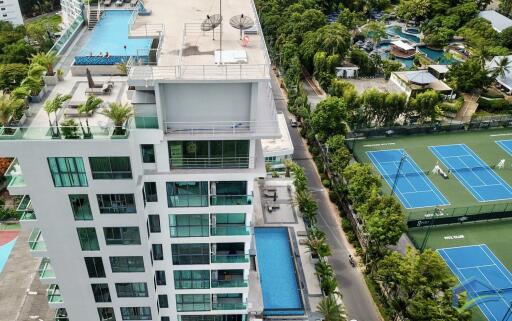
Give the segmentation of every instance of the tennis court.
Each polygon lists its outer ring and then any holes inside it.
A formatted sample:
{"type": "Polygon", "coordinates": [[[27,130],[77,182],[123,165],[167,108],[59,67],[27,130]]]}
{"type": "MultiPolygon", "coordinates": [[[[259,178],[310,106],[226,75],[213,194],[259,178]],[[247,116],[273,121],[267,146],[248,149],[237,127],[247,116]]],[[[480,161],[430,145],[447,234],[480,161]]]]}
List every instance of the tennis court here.
{"type": "Polygon", "coordinates": [[[501,147],[511,156],[512,156],[512,140],[500,140],[495,142],[501,147]]]}
{"type": "Polygon", "coordinates": [[[422,171],[410,156],[406,153],[404,149],[395,149],[389,150],[371,151],[367,152],[368,157],[391,188],[402,203],[405,208],[411,209],[444,205],[450,204],[443,195],[422,171]]]}
{"type": "Polygon", "coordinates": [[[429,148],[433,153],[454,175],[479,202],[506,200],[512,199],[512,188],[468,147],[464,144],[453,144],[451,145],[429,146],[429,148]]]}
{"type": "Polygon", "coordinates": [[[512,298],[512,275],[486,245],[476,245],[457,247],[439,249],[438,252],[445,261],[450,269],[457,277],[466,291],[470,300],[479,298],[476,303],[482,312],[489,321],[495,321],[512,320],[512,317],[506,319],[512,298]]]}

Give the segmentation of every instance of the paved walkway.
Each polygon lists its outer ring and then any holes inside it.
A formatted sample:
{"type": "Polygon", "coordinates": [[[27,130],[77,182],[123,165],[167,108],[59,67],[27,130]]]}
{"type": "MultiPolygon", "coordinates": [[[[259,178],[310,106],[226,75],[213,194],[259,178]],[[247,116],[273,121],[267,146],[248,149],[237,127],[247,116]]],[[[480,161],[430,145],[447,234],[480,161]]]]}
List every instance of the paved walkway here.
{"type": "Polygon", "coordinates": [[[53,320],[54,312],[50,310],[47,302],[46,291],[47,286],[41,284],[36,273],[39,262],[38,258],[33,258],[29,252],[27,241],[31,230],[22,230],[19,235],[15,245],[3,270],[0,274],[0,321],[29,321],[33,320],[42,321],[48,321],[53,320]]]}
{"type": "MultiPolygon", "coordinates": [[[[289,126],[289,121],[290,116],[286,107],[286,99],[280,89],[273,74],[272,77],[272,84],[275,101],[278,111],[284,112],[294,147],[294,153],[293,157],[294,161],[305,169],[305,173],[308,178],[309,186],[319,204],[318,225],[322,230],[326,232],[328,242],[332,250],[332,255],[329,260],[336,274],[336,278],[342,293],[348,316],[348,320],[354,319],[358,321],[378,321],[382,320],[365,282],[361,271],[352,267],[348,261],[348,257],[349,253],[354,253],[354,250],[347,240],[344,233],[341,228],[341,220],[335,207],[329,200],[327,191],[323,186],[311,156],[308,151],[304,142],[297,129],[289,126]]],[[[308,92],[309,95],[317,95],[313,93],[308,92]]]]}
{"type": "Polygon", "coordinates": [[[466,123],[470,122],[473,115],[476,111],[478,107],[478,102],[479,96],[475,95],[463,94],[464,100],[464,102],[461,108],[458,112],[455,118],[455,120],[460,121],[466,123]]]}

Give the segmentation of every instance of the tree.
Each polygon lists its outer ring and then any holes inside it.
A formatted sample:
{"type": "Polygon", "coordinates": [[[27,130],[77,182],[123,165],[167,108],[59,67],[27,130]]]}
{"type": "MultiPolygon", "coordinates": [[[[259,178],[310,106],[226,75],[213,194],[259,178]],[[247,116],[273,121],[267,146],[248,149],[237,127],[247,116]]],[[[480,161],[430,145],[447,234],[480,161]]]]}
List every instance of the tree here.
{"type": "MultiPolygon", "coordinates": [[[[92,95],[87,98],[87,99],[85,103],[80,105],[78,109],[79,115],[81,116],[85,114],[86,115],[86,119],[87,135],[91,135],[91,133],[90,129],[87,115],[96,111],[99,106],[103,103],[103,100],[96,96],[92,95]]],[[[82,128],[82,125],[81,121],[80,119],[80,124],[82,128]]]]}
{"type": "Polygon", "coordinates": [[[440,28],[436,28],[431,32],[425,35],[424,40],[425,43],[429,46],[435,48],[442,48],[449,43],[449,42],[453,37],[455,35],[455,31],[452,30],[445,27],[438,27],[440,28]]]}
{"type": "Polygon", "coordinates": [[[315,272],[317,276],[321,279],[323,279],[325,278],[333,275],[333,270],[331,265],[324,260],[320,260],[315,266],[315,272]]]}
{"type": "Polygon", "coordinates": [[[374,76],[378,71],[378,66],[375,65],[374,62],[366,52],[358,48],[352,48],[350,52],[350,62],[358,66],[360,71],[358,71],[359,75],[364,76],[374,76]]]}
{"type": "Polygon", "coordinates": [[[319,303],[317,308],[320,313],[323,317],[325,321],[346,321],[345,312],[342,305],[337,302],[335,295],[331,295],[323,298],[319,303]]]}
{"type": "Polygon", "coordinates": [[[426,118],[430,117],[431,120],[434,121],[438,113],[438,108],[437,110],[438,105],[441,101],[439,94],[433,90],[428,90],[417,94],[415,98],[410,99],[409,103],[410,109],[415,111],[421,118],[426,118]]]}
{"type": "Polygon", "coordinates": [[[337,287],[337,282],[333,275],[322,278],[320,282],[320,286],[324,294],[324,295],[329,296],[334,295],[336,291],[337,287]]]}
{"type": "Polygon", "coordinates": [[[389,79],[392,72],[403,70],[403,65],[398,61],[387,59],[382,61],[382,66],[385,78],[385,79],[389,79]]]}
{"type": "Polygon", "coordinates": [[[498,59],[497,58],[497,63],[495,67],[492,70],[492,78],[502,77],[503,79],[511,70],[511,62],[508,57],[509,56],[505,56],[498,59]]]}
{"type": "MultiPolygon", "coordinates": [[[[59,93],[52,99],[47,99],[44,104],[43,107],[48,116],[49,120],[50,127],[52,127],[52,123],[50,117],[51,113],[54,113],[54,124],[53,126],[57,129],[56,134],[59,135],[59,128],[58,123],[57,112],[62,108],[64,103],[72,98],[72,96],[70,95],[63,95],[59,93]]],[[[53,128],[52,129],[52,133],[54,133],[53,128]]]]}
{"type": "Polygon", "coordinates": [[[351,88],[351,89],[355,89],[355,86],[351,83],[345,80],[339,79],[333,79],[330,86],[328,91],[331,96],[342,97],[343,97],[344,93],[351,88]]]}
{"type": "Polygon", "coordinates": [[[430,10],[431,4],[429,0],[401,0],[396,10],[397,16],[406,20],[422,20],[428,17],[430,10]]]}
{"type": "Polygon", "coordinates": [[[347,166],[343,172],[343,175],[347,181],[347,188],[348,196],[352,203],[357,206],[366,202],[370,197],[373,189],[378,189],[381,185],[381,181],[378,176],[373,173],[371,168],[369,164],[352,163],[347,166]]]}
{"type": "Polygon", "coordinates": [[[472,92],[476,90],[480,90],[487,87],[491,84],[492,80],[487,71],[483,67],[480,61],[473,59],[469,59],[464,62],[455,63],[451,67],[447,76],[448,82],[454,87],[458,90],[464,92],[472,92]]]}
{"type": "Polygon", "coordinates": [[[300,46],[301,55],[306,65],[312,66],[313,58],[316,52],[323,51],[328,55],[339,55],[341,61],[346,55],[350,46],[351,40],[351,36],[347,28],[339,23],[333,23],[324,26],[315,31],[311,31],[306,33],[300,46]]]}
{"type": "Polygon", "coordinates": [[[111,119],[114,123],[114,130],[113,135],[122,135],[125,133],[125,129],[122,128],[128,120],[133,116],[133,108],[129,104],[115,103],[110,103],[107,109],[102,111],[101,113],[111,119]]]}
{"type": "Polygon", "coordinates": [[[55,74],[54,69],[54,65],[57,57],[56,53],[52,51],[53,52],[43,53],[41,52],[31,56],[33,57],[31,59],[32,64],[37,64],[44,67],[46,69],[47,73],[48,76],[52,76],[55,74]]]}
{"type": "Polygon", "coordinates": [[[306,240],[306,245],[311,253],[321,258],[326,257],[331,255],[331,250],[329,246],[326,241],[325,233],[318,229],[317,227],[313,226],[309,231],[308,236],[306,240]]]}
{"type": "Polygon", "coordinates": [[[375,42],[373,43],[378,44],[382,38],[386,38],[387,36],[385,23],[381,21],[370,20],[363,28],[363,31],[366,37],[372,38],[371,39],[375,42]]]}
{"type": "Polygon", "coordinates": [[[361,15],[358,13],[347,8],[342,8],[344,9],[341,9],[337,19],[337,22],[345,26],[348,30],[351,30],[355,29],[362,19],[361,15]]]}
{"type": "Polygon", "coordinates": [[[346,134],[346,127],[345,122],[347,118],[347,112],[345,102],[341,99],[337,97],[329,97],[319,102],[311,116],[311,124],[320,141],[323,142],[329,137],[336,134],[346,134]]]}
{"type": "Polygon", "coordinates": [[[14,63],[16,64],[0,64],[0,88],[6,91],[10,91],[19,86],[21,82],[27,74],[28,70],[28,65],[24,64],[14,63]]]}
{"type": "Polygon", "coordinates": [[[499,34],[500,41],[502,46],[509,48],[509,49],[512,48],[512,27],[509,27],[505,29],[499,34]]]}
{"type": "Polygon", "coordinates": [[[13,116],[15,109],[15,105],[13,101],[10,97],[6,95],[2,95],[1,97],[0,95],[0,122],[2,123],[2,127],[9,127],[9,122],[10,118],[13,116]]]}

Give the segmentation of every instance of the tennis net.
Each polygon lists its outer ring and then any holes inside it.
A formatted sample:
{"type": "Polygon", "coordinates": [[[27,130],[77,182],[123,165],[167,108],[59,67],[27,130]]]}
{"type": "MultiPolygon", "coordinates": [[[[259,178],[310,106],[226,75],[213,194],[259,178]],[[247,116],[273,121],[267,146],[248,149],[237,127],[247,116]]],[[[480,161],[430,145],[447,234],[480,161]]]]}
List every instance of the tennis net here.
{"type": "Polygon", "coordinates": [[[486,171],[490,169],[490,167],[488,166],[476,166],[474,167],[462,167],[458,168],[452,167],[449,168],[449,171],[454,172],[471,172],[482,171],[486,171]]]}

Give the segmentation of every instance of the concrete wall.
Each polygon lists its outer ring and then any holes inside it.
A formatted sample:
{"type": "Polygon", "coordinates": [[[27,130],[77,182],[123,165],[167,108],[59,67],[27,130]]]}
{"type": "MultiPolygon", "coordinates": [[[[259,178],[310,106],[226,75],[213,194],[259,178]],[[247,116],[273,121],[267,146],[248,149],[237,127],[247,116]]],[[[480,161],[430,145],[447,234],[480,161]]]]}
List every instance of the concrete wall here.
{"type": "Polygon", "coordinates": [[[5,21],[11,22],[15,26],[23,24],[23,19],[18,0],[2,0],[0,4],[0,20],[5,21]]]}

